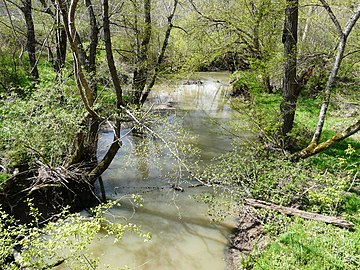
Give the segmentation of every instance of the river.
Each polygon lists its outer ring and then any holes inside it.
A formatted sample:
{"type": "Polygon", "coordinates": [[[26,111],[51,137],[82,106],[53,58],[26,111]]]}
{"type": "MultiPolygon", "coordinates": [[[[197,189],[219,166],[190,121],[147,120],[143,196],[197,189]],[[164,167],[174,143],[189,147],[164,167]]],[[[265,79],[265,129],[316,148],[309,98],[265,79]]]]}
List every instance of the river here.
{"type": "MultiPolygon", "coordinates": [[[[197,183],[190,178],[188,182],[183,182],[184,192],[180,192],[170,188],[168,174],[177,166],[167,160],[168,156],[158,158],[156,162],[164,165],[160,169],[154,165],[151,159],[142,159],[133,154],[135,146],[141,139],[129,135],[124,138],[123,145],[116,158],[103,176],[107,198],[117,199],[129,193],[140,193],[144,199],[144,206],[134,212],[132,207],[125,205],[111,210],[113,216],[123,217],[116,220],[124,220],[142,226],[143,231],[152,233],[152,239],[147,242],[135,235],[126,234],[122,240],[115,244],[111,238],[105,238],[91,246],[91,251],[96,255],[100,256],[100,265],[109,265],[111,270],[126,266],[131,269],[166,270],[170,269],[183,270],[214,270],[227,269],[226,258],[226,253],[230,231],[234,226],[234,221],[230,219],[216,224],[210,219],[207,213],[207,206],[195,199],[193,195],[206,191],[207,187],[189,188],[185,183],[197,183]],[[131,154],[132,165],[127,166],[123,159],[131,154]]],[[[197,73],[190,80],[172,86],[161,84],[156,87],[147,102],[147,106],[168,111],[166,115],[180,119],[181,126],[193,137],[192,141],[199,150],[200,165],[210,162],[212,158],[231,150],[232,137],[224,135],[221,126],[234,116],[228,103],[229,79],[229,73],[197,73]]],[[[112,137],[112,132],[104,132],[100,138],[99,157],[103,154],[106,147],[110,144],[112,137]]],[[[184,173],[185,178],[190,177],[184,173]]]]}

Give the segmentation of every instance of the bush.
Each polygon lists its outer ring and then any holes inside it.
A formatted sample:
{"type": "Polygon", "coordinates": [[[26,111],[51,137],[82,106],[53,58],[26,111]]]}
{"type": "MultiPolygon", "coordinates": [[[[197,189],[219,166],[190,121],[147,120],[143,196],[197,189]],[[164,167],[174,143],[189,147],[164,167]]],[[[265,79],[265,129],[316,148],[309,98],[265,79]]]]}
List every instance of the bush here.
{"type": "Polygon", "coordinates": [[[68,153],[72,144],[74,136],[79,129],[79,124],[83,116],[83,110],[71,86],[62,85],[58,86],[54,83],[47,85],[39,86],[33,94],[25,98],[14,93],[4,96],[0,101],[0,147],[3,151],[3,166],[10,168],[14,168],[20,166],[26,166],[30,163],[36,160],[40,160],[44,163],[54,165],[62,163],[64,155],[68,153]]]}
{"type": "MultiPolygon", "coordinates": [[[[93,256],[89,253],[88,248],[91,243],[96,240],[96,236],[101,233],[103,237],[113,236],[115,242],[119,241],[126,232],[132,232],[138,235],[146,241],[152,237],[149,233],[143,233],[140,227],[130,223],[126,224],[114,223],[107,219],[106,215],[111,208],[120,205],[120,202],[110,202],[99,206],[91,210],[93,216],[89,217],[82,216],[78,213],[70,214],[67,210],[55,217],[57,221],[52,221],[40,227],[38,223],[39,215],[37,209],[33,206],[31,200],[29,203],[33,217],[33,222],[29,224],[25,225],[18,224],[12,217],[0,210],[0,263],[1,269],[7,270],[14,269],[48,269],[52,268],[57,264],[63,264],[72,269],[96,269],[99,265],[99,258],[93,256]]],[[[136,205],[141,205],[141,197],[134,195],[123,199],[129,199],[136,205]]]]}
{"type": "Polygon", "coordinates": [[[23,66],[19,65],[17,57],[13,56],[11,57],[12,53],[8,51],[2,51],[0,47],[0,95],[3,93],[14,92],[22,96],[26,96],[29,91],[29,87],[31,87],[31,83],[27,76],[26,71],[23,66]]]}

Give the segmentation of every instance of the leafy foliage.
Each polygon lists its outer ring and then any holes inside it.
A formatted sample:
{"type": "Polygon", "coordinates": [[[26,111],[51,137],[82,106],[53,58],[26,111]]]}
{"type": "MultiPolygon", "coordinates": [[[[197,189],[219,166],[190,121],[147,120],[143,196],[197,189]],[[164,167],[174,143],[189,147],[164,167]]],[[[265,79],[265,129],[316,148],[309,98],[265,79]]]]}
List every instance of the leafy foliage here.
{"type": "MultiPolygon", "coordinates": [[[[55,221],[51,221],[40,227],[38,223],[39,212],[29,201],[33,217],[33,222],[28,225],[18,225],[15,220],[5,213],[1,211],[0,236],[0,264],[3,269],[17,269],[18,265],[29,268],[36,269],[45,269],[58,264],[63,263],[71,269],[96,269],[99,265],[99,258],[92,257],[88,249],[89,245],[99,237],[105,237],[112,236],[115,242],[119,241],[126,232],[131,232],[143,237],[145,242],[150,239],[151,235],[147,233],[143,233],[140,227],[130,223],[126,224],[113,223],[105,217],[107,212],[113,207],[121,205],[121,201],[113,201],[99,206],[91,210],[92,215],[88,217],[83,216],[78,213],[71,214],[66,210],[55,217],[55,221]]],[[[130,199],[136,204],[141,205],[141,200],[138,196],[134,195],[131,197],[121,199],[130,199]]]]}
{"type": "Polygon", "coordinates": [[[71,85],[59,85],[50,82],[38,86],[31,96],[24,98],[14,93],[9,95],[4,95],[0,100],[0,116],[1,138],[0,148],[5,150],[3,158],[6,167],[13,168],[20,165],[25,165],[38,159],[47,164],[56,165],[61,164],[65,154],[69,152],[71,147],[73,138],[79,128],[79,124],[82,116],[82,109],[73,90],[71,85]]]}

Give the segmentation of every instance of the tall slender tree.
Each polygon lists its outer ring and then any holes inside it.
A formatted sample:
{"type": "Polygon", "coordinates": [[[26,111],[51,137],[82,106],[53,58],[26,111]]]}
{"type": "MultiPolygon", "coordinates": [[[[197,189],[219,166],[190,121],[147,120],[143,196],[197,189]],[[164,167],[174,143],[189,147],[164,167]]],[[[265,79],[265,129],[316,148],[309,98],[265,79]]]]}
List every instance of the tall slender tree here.
{"type": "Polygon", "coordinates": [[[293,128],[296,106],[297,101],[299,94],[299,89],[296,77],[297,65],[297,41],[298,19],[298,0],[286,0],[285,16],[283,34],[282,40],[284,45],[284,51],[285,61],[283,83],[282,98],[282,102],[280,108],[282,116],[281,134],[284,139],[287,135],[293,128]]]}
{"type": "Polygon", "coordinates": [[[35,80],[39,79],[39,74],[37,66],[36,52],[36,48],[35,46],[36,44],[35,31],[32,13],[32,0],[22,0],[22,5],[20,8],[24,16],[27,29],[26,35],[27,37],[27,44],[26,46],[28,54],[30,66],[30,71],[31,77],[34,81],[35,80]]]}
{"type": "Polygon", "coordinates": [[[329,16],[334,24],[338,35],[338,42],[335,56],[333,66],[330,72],[323,95],[323,101],[320,110],[317,125],[310,144],[305,148],[293,155],[293,159],[307,158],[308,157],[314,155],[327,149],[337,142],[343,140],[352,135],[360,130],[360,119],[357,119],[357,122],[351,125],[345,129],[339,132],[324,142],[320,143],[319,144],[327,112],[331,98],[331,91],[344,56],[347,40],[353,28],[360,17],[360,6],[357,7],[353,15],[348,20],[343,31],[339,21],[336,17],[328,3],[324,0],[320,0],[325,10],[328,12],[329,16]]]}

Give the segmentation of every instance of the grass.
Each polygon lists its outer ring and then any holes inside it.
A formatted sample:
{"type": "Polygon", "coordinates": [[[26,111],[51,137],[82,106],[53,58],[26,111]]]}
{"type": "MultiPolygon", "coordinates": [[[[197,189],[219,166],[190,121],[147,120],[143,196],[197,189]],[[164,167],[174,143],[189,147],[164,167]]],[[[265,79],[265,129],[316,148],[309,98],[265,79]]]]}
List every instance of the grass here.
{"type": "Polygon", "coordinates": [[[269,269],[273,270],[277,269],[281,270],[290,269],[311,269],[315,270],[324,269],[359,269],[360,265],[360,227],[358,223],[353,232],[345,229],[341,229],[330,225],[313,221],[308,221],[295,218],[293,223],[287,229],[284,233],[278,236],[274,242],[267,247],[253,265],[253,269],[269,269]]]}
{"type": "MultiPolygon", "coordinates": [[[[306,199],[301,202],[301,208],[325,214],[341,216],[355,224],[355,228],[351,230],[342,229],[331,225],[292,217],[291,222],[267,221],[265,234],[271,239],[269,245],[262,251],[255,251],[242,262],[242,269],[334,269],[360,269],[360,207],[359,184],[356,177],[360,162],[360,135],[355,135],[335,144],[329,149],[306,160],[307,165],[303,167],[304,171],[313,170],[317,172],[316,179],[308,179],[312,188],[306,195],[306,199]]],[[[341,91],[347,85],[341,84],[337,85],[327,115],[322,134],[321,141],[325,141],[354,122],[358,114],[354,114],[358,98],[357,89],[352,87],[352,91],[341,91]],[[349,108],[347,104],[356,104],[349,108]]],[[[318,116],[322,101],[320,97],[316,98],[311,98],[301,95],[298,100],[292,137],[298,140],[301,147],[306,147],[309,142],[317,124],[318,116]]],[[[281,97],[281,93],[271,94],[262,93],[257,89],[251,91],[256,110],[261,117],[261,124],[268,126],[268,130],[276,133],[278,129],[273,127],[278,125],[281,97]]],[[[278,182],[280,174],[275,174],[278,182]]],[[[236,105],[237,100],[234,107],[242,105],[236,105]]]]}

